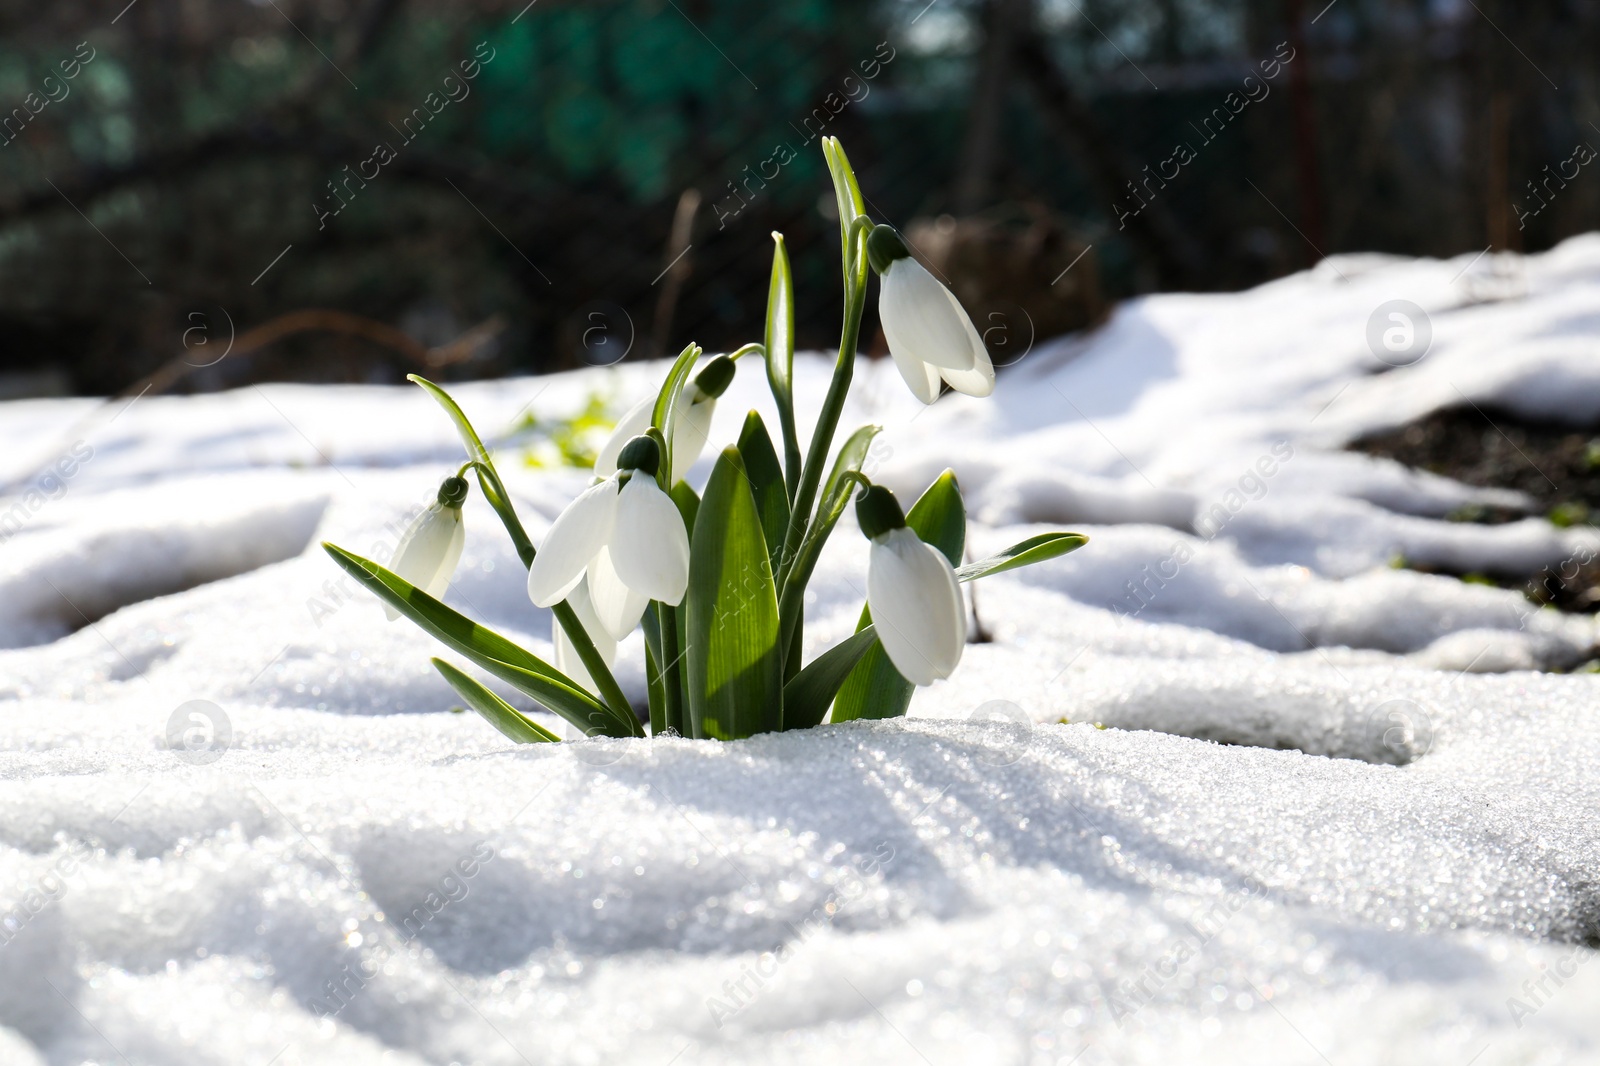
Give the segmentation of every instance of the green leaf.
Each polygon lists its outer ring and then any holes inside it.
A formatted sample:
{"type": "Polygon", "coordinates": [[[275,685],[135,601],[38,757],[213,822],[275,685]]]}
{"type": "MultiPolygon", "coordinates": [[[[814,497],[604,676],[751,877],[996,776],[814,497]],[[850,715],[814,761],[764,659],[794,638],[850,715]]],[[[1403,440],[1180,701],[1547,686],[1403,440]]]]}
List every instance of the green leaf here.
{"type": "MultiPolygon", "coordinates": [[[[783,235],[775,230],[772,235],[775,243],[763,346],[769,385],[778,409],[784,446],[784,467],[787,498],[792,501],[798,488],[801,462],[793,405],[794,295],[792,276],[783,235]]],[[[769,535],[769,543],[782,543],[769,535]]]]}
{"type": "Polygon", "coordinates": [[[671,489],[668,494],[676,505],[684,521],[686,530],[692,531],[700,504],[700,498],[686,482],[678,481],[671,489]]]}
{"type": "Polygon", "coordinates": [[[466,618],[378,564],[325,542],[322,546],[341,568],[425,631],[590,734],[614,736],[638,736],[643,734],[636,720],[622,720],[571,679],[501,635],[466,618]]]}
{"type": "MultiPolygon", "coordinates": [[[[879,644],[874,644],[840,690],[834,706],[833,722],[899,717],[906,714],[915,686],[900,674],[879,644]]],[[[947,469],[922,495],[906,516],[907,525],[925,542],[939,549],[954,566],[959,564],[963,554],[966,525],[964,505],[954,473],[947,469]]],[[[864,606],[858,628],[863,632],[871,623],[870,610],[864,606]]]]}
{"type": "MultiPolygon", "coordinates": [[[[804,610],[802,605],[798,612],[784,657],[784,680],[786,685],[801,670],[803,651],[804,610]]],[[[780,623],[781,619],[782,604],[780,600],[780,623]]]]}
{"type": "Polygon", "coordinates": [[[823,149],[835,187],[837,208],[841,230],[842,257],[848,278],[852,252],[850,246],[850,228],[855,218],[866,213],[865,205],[853,170],[838,139],[833,137],[823,138],[823,149]]]}
{"type": "Polygon", "coordinates": [[[442,388],[419,375],[411,374],[407,379],[421,387],[437,401],[454,423],[470,459],[492,465],[490,454],[468,419],[453,399],[442,388]]]}
{"type": "Polygon", "coordinates": [[[686,614],[685,653],[691,729],[696,738],[735,739],[780,729],[782,721],[782,669],[776,596],[761,519],[736,447],[723,450],[713,470],[694,526],[686,614]]]}
{"type": "Polygon", "coordinates": [[[1068,532],[1050,532],[1028,538],[995,555],[958,568],[956,574],[959,581],[966,582],[1046,561],[1076,550],[1088,542],[1087,536],[1068,532]]]}
{"type": "Polygon", "coordinates": [[[535,553],[531,541],[517,515],[495,467],[490,453],[461,409],[444,389],[414,373],[407,378],[420,386],[437,401],[455,425],[469,458],[478,465],[476,469],[480,486],[487,500],[500,518],[525,566],[530,566],[535,553]]]}
{"type": "Polygon", "coordinates": [[[954,568],[961,565],[965,545],[966,515],[963,498],[954,472],[946,469],[919,498],[907,514],[907,523],[924,542],[937,547],[954,568]]]}
{"type": "Polygon", "coordinates": [[[464,701],[504,735],[517,743],[557,742],[559,738],[521,713],[479,682],[446,661],[432,657],[432,664],[464,701]]]}
{"type": "Polygon", "coordinates": [[[659,393],[652,415],[652,426],[660,431],[666,444],[661,460],[662,484],[669,486],[678,478],[678,472],[671,470],[672,436],[675,428],[669,423],[676,421],[669,418],[702,350],[699,346],[691,343],[676,358],[659,393]]]}
{"type": "MultiPolygon", "coordinates": [[[[687,598],[676,606],[658,603],[646,611],[646,617],[656,616],[661,611],[661,617],[655,619],[658,636],[658,661],[664,702],[663,729],[670,729],[682,735],[688,734],[685,712],[686,699],[683,691],[685,635],[688,631],[687,616],[687,598]],[[672,650],[665,653],[660,646],[670,642],[672,650]]],[[[701,504],[700,497],[684,482],[678,481],[670,492],[691,537],[701,504]]]]}
{"type": "Polygon", "coordinates": [[[785,730],[816,727],[822,721],[841,686],[864,656],[879,648],[875,628],[870,625],[823,653],[786,683],[783,690],[783,726],[785,730]]]}
{"type": "Polygon", "coordinates": [[[789,519],[789,502],[782,469],[763,421],[758,413],[753,410],[748,414],[737,445],[761,521],[764,538],[769,547],[769,561],[774,573],[778,572],[781,562],[780,554],[789,519]]]}

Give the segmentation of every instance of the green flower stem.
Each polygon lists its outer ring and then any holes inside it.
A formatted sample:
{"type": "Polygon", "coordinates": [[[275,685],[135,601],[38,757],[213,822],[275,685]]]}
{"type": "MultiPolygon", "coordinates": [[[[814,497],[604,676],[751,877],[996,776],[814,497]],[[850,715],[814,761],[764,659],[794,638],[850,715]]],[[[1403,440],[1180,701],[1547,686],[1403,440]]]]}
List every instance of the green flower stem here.
{"type": "Polygon", "coordinates": [[[797,435],[797,430],[791,397],[788,401],[779,405],[780,427],[784,449],[784,466],[786,490],[792,509],[798,492],[799,478],[802,460],[797,435]]]}
{"type": "MultiPolygon", "coordinates": [[[[852,380],[867,289],[865,274],[860,265],[865,263],[864,249],[856,249],[850,260],[855,267],[847,295],[846,312],[835,370],[811,440],[787,531],[778,584],[780,603],[803,594],[803,588],[790,590],[788,579],[803,542],[831,445],[852,380]]],[[[857,240],[861,240],[860,231],[852,227],[857,240]]]]}
{"type": "Polygon", "coordinates": [[[857,241],[862,239],[864,235],[869,235],[875,227],[868,216],[860,215],[853,219],[850,226],[848,245],[853,253],[851,260],[846,266],[848,270],[853,270],[857,265],[857,259],[865,254],[865,244],[858,246],[857,241]]]}
{"type": "MultiPolygon", "coordinates": [[[[664,692],[659,670],[656,646],[649,637],[647,631],[646,648],[646,675],[650,712],[650,727],[652,736],[661,736],[666,729],[664,692]]],[[[645,618],[654,623],[654,616],[647,612],[645,618]]]]}
{"type": "Polygon", "coordinates": [[[749,354],[759,354],[765,357],[765,346],[759,342],[749,342],[728,355],[729,359],[736,362],[742,357],[749,354]]]}
{"type": "MultiPolygon", "coordinates": [[[[563,600],[552,608],[553,614],[572,643],[582,662],[599,689],[601,700],[619,721],[628,725],[634,735],[643,736],[643,731],[618,683],[569,604],[563,600]]],[[[504,525],[525,568],[530,568],[537,552],[510,502],[510,498],[490,459],[481,461],[475,460],[467,464],[476,470],[484,493],[504,525]]]]}
{"type": "Polygon", "coordinates": [[[666,729],[674,730],[681,736],[689,736],[685,712],[685,696],[682,673],[681,656],[678,652],[679,639],[675,607],[658,601],[653,604],[661,637],[662,657],[665,662],[661,670],[664,705],[663,721],[666,729]]]}

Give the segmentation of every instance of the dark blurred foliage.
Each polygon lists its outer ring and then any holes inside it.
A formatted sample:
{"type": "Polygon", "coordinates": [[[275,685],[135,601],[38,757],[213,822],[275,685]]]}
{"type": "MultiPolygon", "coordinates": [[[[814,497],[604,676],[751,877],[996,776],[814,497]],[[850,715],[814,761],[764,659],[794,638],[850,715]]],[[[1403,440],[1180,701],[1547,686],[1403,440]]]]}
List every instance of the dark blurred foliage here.
{"type": "Polygon", "coordinates": [[[438,377],[538,371],[674,351],[688,340],[726,349],[759,335],[774,228],[785,232],[797,271],[802,345],[828,347],[837,331],[837,242],[817,133],[840,135],[863,178],[875,217],[941,241],[940,262],[963,297],[997,300],[980,327],[1048,334],[1092,321],[1107,300],[1157,288],[1220,289],[1254,284],[1340,250],[1444,255],[1488,247],[1535,250],[1597,223],[1600,165],[1551,182],[1581,143],[1600,146],[1596,67],[1600,5],[1572,0],[1012,0],[624,0],[442,3],[431,0],[162,0],[0,3],[0,391],[121,391],[157,372],[160,388],[213,388],[268,378],[389,381],[426,366],[438,377]],[[963,261],[1007,262],[1008,299],[959,274],[963,261]],[[261,342],[207,367],[229,335],[261,342]],[[1169,180],[1153,180],[1183,143],[1195,151],[1169,180]],[[1127,180],[1141,181],[1147,207],[1132,213],[1127,180]],[[1296,56],[1263,82],[1262,62],[1296,56]],[[460,64],[490,56],[467,81],[460,64]]]}

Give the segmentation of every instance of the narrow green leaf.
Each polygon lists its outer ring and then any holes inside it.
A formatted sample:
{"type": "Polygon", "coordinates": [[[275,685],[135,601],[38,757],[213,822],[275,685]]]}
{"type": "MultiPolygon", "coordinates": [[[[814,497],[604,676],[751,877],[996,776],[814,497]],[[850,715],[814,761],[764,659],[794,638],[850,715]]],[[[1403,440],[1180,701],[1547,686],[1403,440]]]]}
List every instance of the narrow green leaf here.
{"type": "MultiPolygon", "coordinates": [[[[915,686],[900,674],[879,644],[874,644],[854,670],[839,692],[834,705],[833,722],[899,717],[906,714],[915,686]]],[[[953,565],[959,565],[964,549],[966,522],[964,505],[954,472],[947,470],[926,490],[906,515],[907,524],[924,542],[937,547],[953,565]]],[[[864,606],[858,628],[863,632],[871,623],[870,610],[864,606]]]]}
{"type": "Polygon", "coordinates": [[[701,504],[693,533],[687,605],[685,653],[691,728],[695,737],[729,740],[780,729],[782,721],[782,662],[775,588],[759,513],[737,449],[729,446],[718,458],[701,504]]]}
{"type": "Polygon", "coordinates": [[[518,743],[556,742],[560,739],[507,703],[492,691],[448,662],[437,658],[431,658],[433,665],[464,701],[505,736],[518,743]]]}
{"type": "Polygon", "coordinates": [[[855,216],[866,215],[866,207],[855,172],[839,139],[836,136],[833,140],[838,169],[848,190],[849,202],[855,216]]]}
{"type": "Polygon", "coordinates": [[[854,172],[842,147],[837,138],[829,137],[823,139],[823,149],[834,185],[841,232],[842,259],[845,265],[846,278],[849,277],[852,252],[850,245],[850,228],[855,218],[867,212],[854,172]]]}
{"type": "Polygon", "coordinates": [[[822,721],[841,686],[864,656],[878,648],[876,630],[870,624],[839,644],[821,654],[785,684],[783,692],[783,726],[785,730],[816,727],[822,721]]]}
{"type": "Polygon", "coordinates": [[[530,566],[534,553],[532,544],[513,506],[495,467],[490,453],[460,407],[443,389],[419,375],[411,374],[407,378],[421,387],[438,402],[456,427],[470,460],[480,465],[476,467],[479,483],[485,497],[502,521],[525,566],[530,566]]]}
{"type": "Polygon", "coordinates": [[[763,421],[758,413],[753,410],[748,413],[737,445],[761,521],[764,537],[769,547],[769,561],[775,575],[781,566],[780,553],[789,520],[789,500],[784,480],[784,474],[763,421]]]}
{"type": "MultiPolygon", "coordinates": [[[[683,690],[684,666],[684,639],[687,632],[687,599],[677,605],[657,604],[646,612],[647,617],[654,617],[658,611],[670,616],[663,626],[657,619],[658,651],[665,658],[658,658],[662,672],[661,684],[665,705],[663,728],[673,730],[682,735],[689,735],[685,718],[687,697],[683,690]],[[668,652],[661,646],[670,642],[672,651],[668,652]]],[[[692,534],[701,503],[700,497],[684,482],[680,481],[674,484],[669,494],[677,506],[687,531],[692,534]]]]}
{"type": "Polygon", "coordinates": [[[691,343],[676,358],[658,395],[652,416],[652,425],[660,431],[666,444],[661,460],[662,484],[669,486],[678,478],[679,472],[671,470],[672,439],[675,428],[670,416],[702,350],[699,346],[691,343]]]}
{"type": "Polygon", "coordinates": [[[637,736],[643,733],[635,719],[622,720],[571,679],[501,635],[466,618],[382,566],[326,542],[323,547],[341,568],[425,631],[590,734],[614,736],[637,736]]]}
{"type": "MultiPolygon", "coordinates": [[[[804,626],[804,612],[803,603],[797,613],[795,622],[784,657],[784,679],[785,685],[795,677],[802,667],[804,626]]],[[[780,623],[782,606],[780,599],[780,623]]]]}
{"type": "Polygon", "coordinates": [[[411,374],[407,379],[421,387],[433,397],[445,411],[455,425],[459,435],[470,458],[477,462],[491,463],[491,456],[473,427],[459,406],[442,388],[419,375],[411,374]]]}
{"type": "MultiPolygon", "coordinates": [[[[783,235],[775,230],[772,234],[775,243],[764,337],[764,354],[769,383],[778,411],[784,448],[784,472],[787,499],[792,502],[799,485],[801,461],[793,404],[794,308],[793,280],[783,235]]],[[[782,542],[769,536],[769,544],[782,542]]]]}
{"type": "Polygon", "coordinates": [[[677,506],[685,525],[686,529],[692,532],[700,504],[700,497],[686,482],[678,481],[668,493],[677,506]]]}
{"type": "Polygon", "coordinates": [[[1080,534],[1065,532],[1051,532],[1030,537],[988,558],[957,568],[956,575],[959,581],[966,582],[1046,561],[1073,551],[1087,543],[1089,538],[1080,534]]]}
{"type": "Polygon", "coordinates": [[[769,288],[769,296],[763,342],[770,387],[780,406],[792,400],[792,385],[794,342],[794,296],[792,276],[783,235],[775,230],[772,234],[775,243],[769,288]]]}

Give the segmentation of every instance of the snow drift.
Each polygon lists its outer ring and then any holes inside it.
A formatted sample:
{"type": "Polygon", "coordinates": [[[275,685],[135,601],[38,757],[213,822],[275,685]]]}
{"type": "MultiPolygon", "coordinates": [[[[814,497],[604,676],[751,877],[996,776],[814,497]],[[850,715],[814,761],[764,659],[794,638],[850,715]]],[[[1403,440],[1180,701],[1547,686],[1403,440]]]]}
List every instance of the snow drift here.
{"type": "MultiPolygon", "coordinates": [[[[1593,529],[1557,530],[1537,517],[1493,528],[1444,520],[1465,503],[1527,507],[1517,495],[1476,489],[1341,450],[1352,437],[1467,402],[1589,424],[1600,417],[1600,237],[1584,237],[1526,261],[1523,297],[1482,301],[1484,263],[1345,258],[1240,295],[1155,297],[1127,304],[1096,334],[1042,347],[1003,374],[993,399],[917,405],[890,366],[864,363],[846,420],[886,426],[869,473],[905,495],[954,467],[967,494],[977,555],[1054,524],[1091,534],[1082,552],[980,588],[976,609],[993,642],[972,645],[955,677],[917,694],[909,719],[718,743],[604,740],[517,749],[454,703],[425,660],[438,649],[340,578],[315,540],[381,556],[460,454],[449,424],[416,389],[272,386],[207,397],[142,399],[101,416],[85,401],[25,401],[0,408],[14,509],[37,471],[82,439],[94,454],[7,530],[0,570],[0,893],[0,1058],[9,1063],[1005,1062],[1431,1063],[1600,1062],[1592,944],[1600,933],[1600,678],[1564,670],[1596,656],[1594,620],[1532,609],[1518,594],[1390,567],[1395,555],[1461,570],[1528,572],[1598,548],[1593,529]],[[1403,298],[1427,311],[1432,347],[1403,367],[1377,358],[1365,339],[1374,309],[1403,298]]],[[[527,604],[517,560],[475,492],[466,552],[447,600],[547,652],[551,619],[527,604]]],[[[652,387],[660,368],[647,365],[463,386],[456,395],[484,430],[578,410],[598,390],[622,406],[652,387]]],[[[844,532],[826,554],[807,611],[820,643],[851,631],[864,593],[865,542],[844,532]]],[[[504,465],[535,538],[585,481],[583,472],[504,465]]],[[[728,439],[765,387],[751,371],[720,405],[716,436],[728,439]]],[[[826,362],[800,361],[801,403],[821,397],[826,362]]],[[[620,670],[643,696],[638,635],[625,642],[620,670]]]]}

